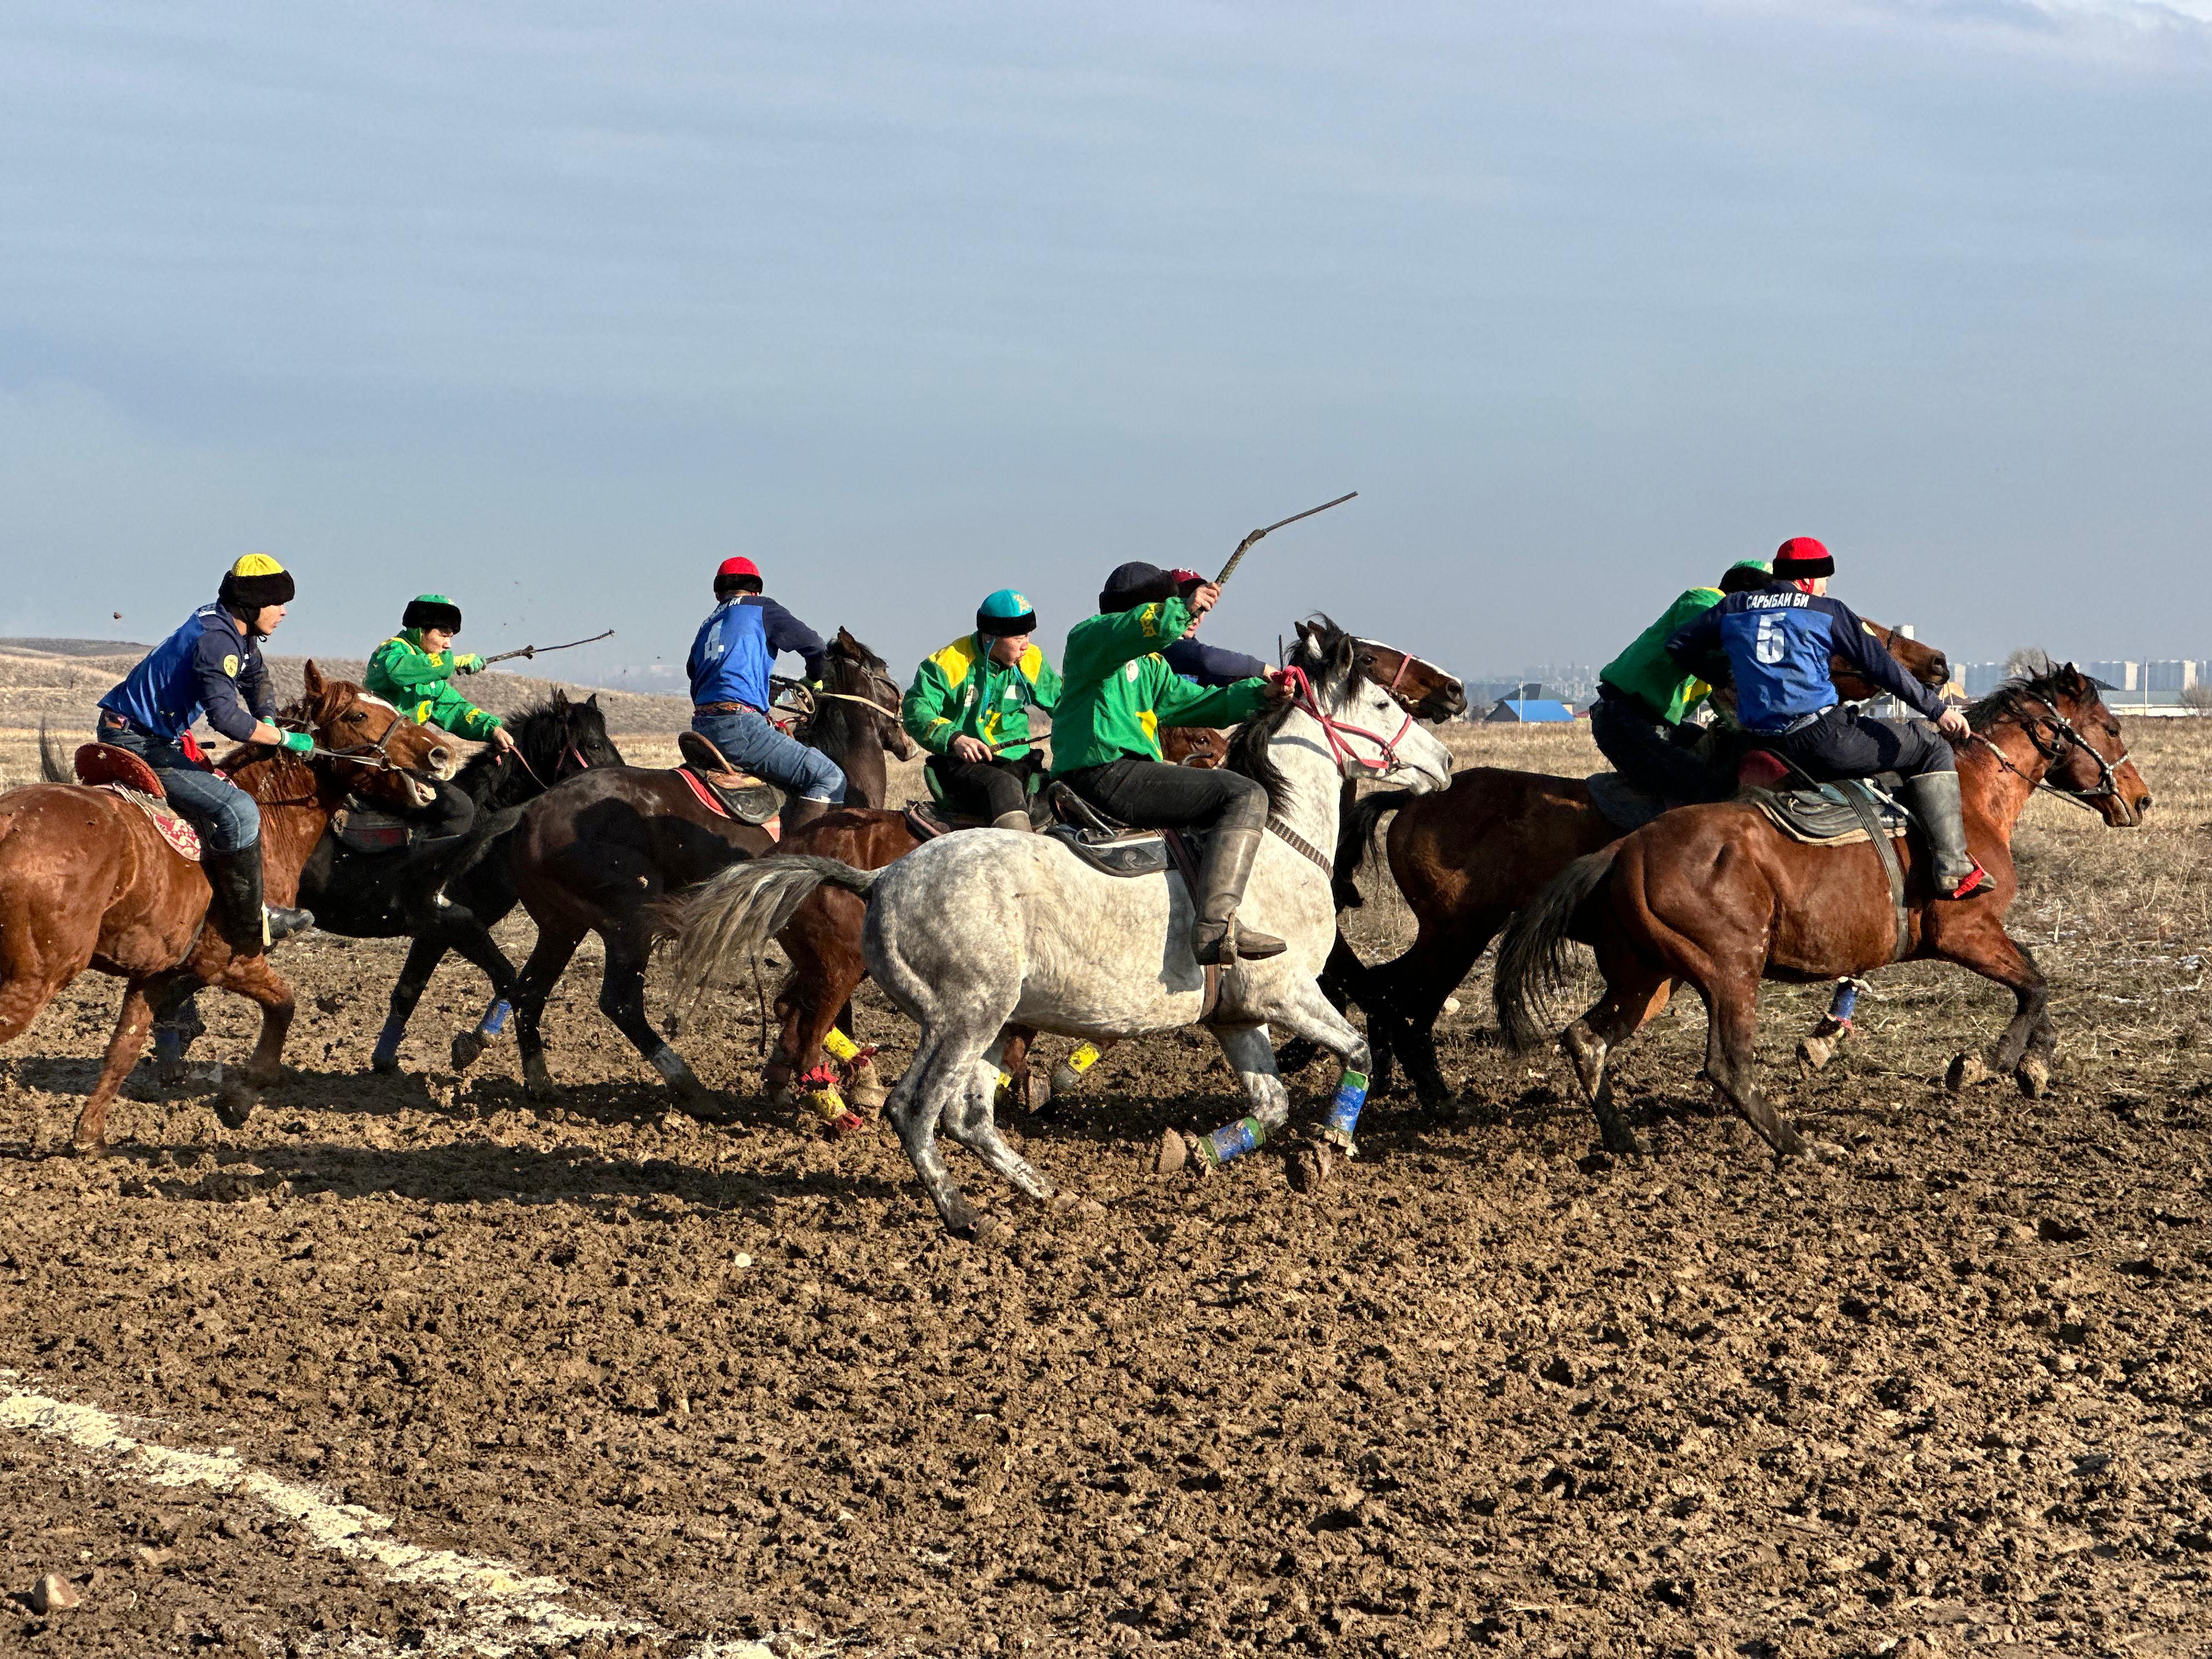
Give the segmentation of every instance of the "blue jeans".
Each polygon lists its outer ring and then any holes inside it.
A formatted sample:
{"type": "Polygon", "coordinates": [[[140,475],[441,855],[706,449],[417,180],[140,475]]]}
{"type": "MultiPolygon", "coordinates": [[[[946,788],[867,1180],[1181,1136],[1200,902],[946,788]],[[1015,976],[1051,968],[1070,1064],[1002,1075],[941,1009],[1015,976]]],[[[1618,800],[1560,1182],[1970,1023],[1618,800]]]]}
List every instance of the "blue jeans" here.
{"type": "Polygon", "coordinates": [[[695,713],[691,728],[711,740],[732,763],[801,799],[838,805],[845,799],[846,780],[840,768],[823,753],[780,732],[765,716],[753,713],[720,714],[695,713]]]}
{"type": "Polygon", "coordinates": [[[128,750],[145,761],[161,780],[169,802],[199,830],[209,850],[234,853],[257,844],[262,826],[258,805],[242,789],[189,761],[180,744],[150,735],[103,712],[95,734],[99,740],[128,750]]]}

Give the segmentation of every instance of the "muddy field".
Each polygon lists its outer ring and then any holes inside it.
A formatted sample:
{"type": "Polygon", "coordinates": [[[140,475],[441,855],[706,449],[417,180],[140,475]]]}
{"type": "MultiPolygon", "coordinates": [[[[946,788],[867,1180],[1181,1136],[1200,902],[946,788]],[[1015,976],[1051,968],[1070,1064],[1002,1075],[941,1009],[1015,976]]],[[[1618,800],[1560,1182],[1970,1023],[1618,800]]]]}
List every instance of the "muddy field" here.
{"type": "MultiPolygon", "coordinates": [[[[1207,1178],[1148,1173],[1163,1128],[1210,1128],[1236,1109],[1210,1047],[1170,1039],[1110,1057],[1083,1097],[1018,1124],[1028,1152],[1099,1207],[1054,1223],[1030,1214],[1003,1254],[945,1241],[887,1133],[835,1144],[760,1104],[749,993],[685,1031],[679,1046],[743,1110],[729,1128],[660,1117],[662,1088],[595,1010],[594,958],[573,969],[550,1030],[564,1108],[532,1109],[507,1044],[457,1082],[445,1043],[482,1003],[481,982],[450,966],[418,1015],[400,1079],[366,1073],[398,948],[311,939],[281,953],[301,996],[287,1080],[243,1133],[219,1132],[198,1089],[162,1102],[143,1067],[116,1115],[118,1155],[88,1164],[60,1152],[117,1001],[112,983],[81,981],[0,1068],[0,1386],[143,1419],[131,1433],[172,1448],[226,1449],[282,1487],[151,1485],[146,1462],[25,1426],[0,1437],[1,1651],[51,1655],[553,1650],[883,1652],[1764,1654],[2212,1652],[2203,1587],[2212,1566],[2212,994],[2204,987],[2212,722],[2169,720],[2130,732],[2159,805],[2133,833],[2039,800],[2020,836],[2027,885],[2014,921],[2057,981],[2061,1066],[2048,1098],[1939,1085],[1951,1055],[1995,1035],[2009,999],[1953,969],[1892,969],[1837,1064],[1808,1080],[1786,1064],[1818,995],[1770,988],[1763,1051],[1784,1107],[1852,1154],[1841,1168],[1776,1170],[1696,1083],[1703,1016],[1670,1014],[1620,1062],[1623,1088],[1655,1155],[1608,1162],[1552,1057],[1497,1048],[1481,971],[1448,1027],[1445,1067],[1465,1088],[1449,1122],[1385,1100],[1368,1110],[1361,1158],[1317,1194],[1296,1194],[1271,1152],[1207,1178]],[[441,1588],[439,1572],[330,1547],[330,1523],[254,1492],[305,1489],[391,1519],[388,1538],[559,1579],[526,1613],[441,1588]],[[46,1573],[74,1579],[82,1606],[37,1614],[30,1592],[46,1573]]],[[[1490,730],[1462,743],[1485,759],[1579,773],[1595,763],[1581,733],[1490,730]]],[[[243,1051],[245,1006],[210,1003],[207,1059],[243,1051]]],[[[908,1034],[876,1002],[865,1031],[896,1057],[908,1034]]],[[[1362,913],[1369,953],[1388,947],[1389,904],[1362,913]]],[[[1300,1079],[1308,1116],[1334,1079],[1300,1079]]],[[[972,1194],[1007,1200],[969,1161],[972,1194]]]]}

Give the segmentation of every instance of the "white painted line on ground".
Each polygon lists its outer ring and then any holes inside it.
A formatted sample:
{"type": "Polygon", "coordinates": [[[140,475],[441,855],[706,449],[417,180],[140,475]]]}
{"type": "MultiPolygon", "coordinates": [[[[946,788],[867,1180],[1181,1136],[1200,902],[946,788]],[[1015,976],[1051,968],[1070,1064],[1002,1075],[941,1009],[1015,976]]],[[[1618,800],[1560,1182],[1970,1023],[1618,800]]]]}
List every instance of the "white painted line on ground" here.
{"type": "MultiPolygon", "coordinates": [[[[128,1432],[131,1421],[87,1405],[64,1401],[16,1386],[18,1373],[0,1369],[0,1428],[44,1433],[121,1463],[112,1477],[171,1487],[201,1485],[252,1499],[299,1524],[317,1547],[382,1568],[391,1583],[430,1585],[453,1595],[459,1606],[450,1625],[428,1633],[430,1652],[483,1655],[496,1659],[521,1650],[574,1643],[592,1637],[644,1636],[665,1642],[674,1637],[647,1620],[584,1615],[558,1603],[569,1588],[555,1577],[529,1576],[505,1563],[407,1544],[392,1536],[393,1520],[360,1505],[335,1503],[319,1491],[252,1469],[229,1447],[212,1451],[184,1451],[155,1444],[128,1432]]],[[[748,1640],[710,1638],[691,1645],[686,1659],[775,1659],[770,1648],[748,1640]]]]}

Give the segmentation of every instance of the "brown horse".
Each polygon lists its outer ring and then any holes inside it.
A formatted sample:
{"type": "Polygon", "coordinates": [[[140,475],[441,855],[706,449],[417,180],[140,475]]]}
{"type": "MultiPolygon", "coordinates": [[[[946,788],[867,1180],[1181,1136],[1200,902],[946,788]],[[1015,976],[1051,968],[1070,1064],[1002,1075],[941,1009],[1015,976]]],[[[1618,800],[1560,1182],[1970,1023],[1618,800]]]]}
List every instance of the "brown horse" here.
{"type": "MultiPolygon", "coordinates": [[[[1457,771],[1449,789],[1418,797],[1400,790],[1364,796],[1346,816],[1337,851],[1338,902],[1349,908],[1361,902],[1352,880],[1382,816],[1396,811],[1387,836],[1388,866],[1418,926],[1416,940],[1403,954],[1386,963],[1364,968],[1340,936],[1322,981],[1333,997],[1364,1008],[1372,1056],[1370,1090],[1378,1095],[1387,1087],[1393,1056],[1401,1057],[1422,1103],[1437,1108],[1453,1096],[1437,1064],[1433,1029],[1443,1006],[1511,916],[1573,862],[1617,841],[1623,832],[1596,807],[1584,781],[1492,768],[1457,771]]],[[[1891,629],[1875,627],[1876,635],[1916,678],[1934,688],[1947,683],[1950,669],[1945,653],[1891,629]]],[[[1838,658],[1831,664],[1840,694],[1852,702],[1876,695],[1838,658]]]]}
{"type": "MultiPolygon", "coordinates": [[[[88,966],[126,980],[125,997],[98,1080],[78,1119],[72,1142],[81,1153],[103,1150],[107,1109],[134,1065],[154,1018],[178,1006],[201,985],[216,985],[253,1000],[264,1011],[260,1038],[242,1074],[227,1072],[215,1109],[228,1127],[241,1127],[261,1091],[276,1079],[294,996],[265,954],[235,957],[218,930],[203,926],[211,892],[199,864],[174,851],[139,808],[106,788],[40,782],[0,796],[0,1043],[14,1040],[61,989],[88,966]]],[[[440,733],[413,724],[352,683],[325,680],[310,660],[302,698],[277,718],[310,731],[327,753],[304,759],[281,750],[243,745],[224,757],[222,769],[261,806],[264,898],[272,906],[295,903],[301,867],[349,793],[406,810],[428,805],[434,793],[402,768],[452,771],[452,754],[440,733]]]]}
{"type": "MultiPolygon", "coordinates": [[[[776,994],[775,1010],[781,1028],[776,1050],[764,1073],[764,1085],[779,1103],[790,1097],[794,1079],[814,1108],[841,1133],[860,1127],[836,1093],[841,1083],[856,1105],[873,1108],[884,1101],[884,1087],[865,1057],[832,1065],[822,1045],[842,1019],[849,1021],[849,1000],[866,975],[860,940],[866,903],[855,895],[826,885],[814,890],[775,938],[793,965],[776,994]]],[[[861,869],[882,868],[921,844],[902,812],[842,809],[826,814],[781,844],[777,851],[832,858],[861,869]]],[[[1358,641],[1358,660],[1375,681],[1389,688],[1409,718],[1444,720],[1465,712],[1465,694],[1461,681],[1419,658],[1378,642],[1358,641]]],[[[1206,728],[1170,728],[1160,734],[1164,750],[1187,765],[1218,765],[1220,758],[1203,759],[1208,739],[1225,756],[1222,735],[1206,728]]],[[[1026,1089],[1027,1033],[1012,1029],[1000,1063],[1020,1089],[1026,1089]]]]}
{"type": "MultiPolygon", "coordinates": [[[[1592,945],[1607,986],[1602,998],[1569,1027],[1560,1040],[1612,1152],[1638,1152],[1638,1139],[1613,1105],[1607,1055],[1664,1007],[1676,982],[1692,984],[1708,1008],[1707,1075],[1779,1156],[1802,1153],[1803,1139],[1761,1098],[1755,1076],[1756,996],[1761,978],[1804,981],[1863,974],[1893,959],[1897,937],[1887,878],[1872,845],[1812,846],[1790,840],[1749,801],[1678,808],[1573,866],[1513,921],[1501,945],[1495,995],[1503,1028],[1520,1047],[1540,1038],[1538,1004],[1564,976],[1568,939],[1592,945]]],[[[1969,713],[1977,737],[1958,756],[1968,842],[1995,884],[1968,901],[1936,901],[1922,877],[1920,849],[1897,843],[1907,872],[1908,959],[1954,961],[2014,991],[2017,1012],[1989,1056],[1991,1069],[2013,1072],[2025,1094],[2042,1092],[2055,1042],[2045,976],[2003,926],[2016,886],[2010,834],[2032,792],[2042,786],[2094,806],[2110,825],[2136,825],[2151,799],[2094,684],[2069,665],[2005,684],[1969,713]]],[[[1953,1067],[1954,1085],[1971,1070],[1964,1055],[1953,1067]]]]}
{"type": "MultiPolygon", "coordinates": [[[[559,1092],[547,1068],[542,1025],[544,1004],[587,932],[599,933],[605,954],[599,1006],[674,1091],[682,1110],[705,1119],[720,1115],[705,1086],[647,1016],[643,988],[661,900],[744,858],[761,856],[777,845],[770,830],[723,816],[701,800],[679,771],[599,766],[556,786],[529,805],[514,835],[512,859],[515,890],[538,927],[538,939],[515,989],[517,1040],[527,1091],[533,1098],[555,1099],[559,1092]]],[[[898,692],[880,658],[841,628],[826,654],[823,696],[799,732],[845,770],[849,790],[882,797],[885,786],[884,749],[908,743],[897,723],[898,692]]],[[[808,831],[849,814],[838,807],[808,826],[808,831]]]]}

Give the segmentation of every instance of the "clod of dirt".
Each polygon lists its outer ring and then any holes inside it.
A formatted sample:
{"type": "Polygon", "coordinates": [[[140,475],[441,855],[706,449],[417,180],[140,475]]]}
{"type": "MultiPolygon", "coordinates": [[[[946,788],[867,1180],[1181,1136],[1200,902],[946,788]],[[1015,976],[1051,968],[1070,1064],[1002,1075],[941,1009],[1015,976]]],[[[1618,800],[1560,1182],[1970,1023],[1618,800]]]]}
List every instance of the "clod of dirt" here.
{"type": "Polygon", "coordinates": [[[173,1558],[173,1550],[142,1545],[133,1551],[133,1559],[141,1568],[149,1571],[159,1571],[173,1558]]]}
{"type": "Polygon", "coordinates": [[[1171,1176],[1180,1172],[1186,1165],[1188,1152],[1182,1133],[1171,1127],[1163,1131],[1153,1161],[1155,1173],[1161,1176],[1171,1176]]]}
{"type": "Polygon", "coordinates": [[[2078,1243],[2088,1237],[2088,1229],[2075,1224],[2047,1216],[2039,1219],[2037,1224],[2038,1236],[2045,1242],[2065,1243],[2078,1243]]]}
{"type": "Polygon", "coordinates": [[[32,1612],[40,1614],[76,1607],[82,1601],[82,1593],[66,1577],[55,1574],[49,1574],[40,1578],[29,1592],[32,1612]]]}

